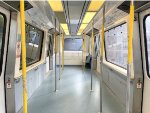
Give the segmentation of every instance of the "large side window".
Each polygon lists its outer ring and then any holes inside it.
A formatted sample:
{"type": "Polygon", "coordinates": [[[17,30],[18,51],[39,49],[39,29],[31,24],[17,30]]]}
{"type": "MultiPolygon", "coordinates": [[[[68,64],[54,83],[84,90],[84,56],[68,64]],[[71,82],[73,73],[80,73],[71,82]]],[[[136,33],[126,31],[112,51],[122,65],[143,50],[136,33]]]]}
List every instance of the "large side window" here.
{"type": "Polygon", "coordinates": [[[113,28],[106,31],[105,32],[105,47],[106,57],[106,61],[107,61],[121,67],[126,69],[127,67],[127,46],[128,44],[127,39],[128,41],[127,34],[127,23],[123,24],[113,28]]]}
{"type": "Polygon", "coordinates": [[[64,41],[64,50],[67,51],[81,51],[82,49],[82,38],[73,38],[75,39],[71,38],[66,38],[64,41]]]}
{"type": "Polygon", "coordinates": [[[145,38],[146,42],[145,40],[146,44],[145,42],[146,48],[146,57],[147,63],[146,61],[147,65],[147,69],[149,77],[150,75],[150,15],[147,15],[144,20],[145,29],[144,30],[145,34],[145,38]]]}
{"type": "MultiPolygon", "coordinates": [[[[43,31],[31,25],[26,23],[25,25],[26,31],[26,62],[27,66],[28,66],[39,61],[41,59],[42,49],[43,35],[44,35],[43,31]]],[[[20,67],[22,66],[21,61],[20,66],[20,67]]]]}
{"type": "Polygon", "coordinates": [[[6,21],[5,14],[4,16],[1,12],[0,15],[0,74],[2,70],[3,58],[4,46],[5,40],[5,35],[6,25],[6,21]]]}

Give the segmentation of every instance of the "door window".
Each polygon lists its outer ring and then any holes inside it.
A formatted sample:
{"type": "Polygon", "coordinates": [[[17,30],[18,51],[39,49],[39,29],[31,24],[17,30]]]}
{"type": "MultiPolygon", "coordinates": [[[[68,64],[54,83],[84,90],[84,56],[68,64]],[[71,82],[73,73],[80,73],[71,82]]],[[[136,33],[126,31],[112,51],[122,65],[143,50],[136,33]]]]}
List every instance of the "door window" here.
{"type": "Polygon", "coordinates": [[[4,14],[0,13],[0,74],[2,70],[3,54],[4,47],[4,43],[5,39],[4,41],[5,37],[4,39],[5,35],[6,23],[6,18],[4,14]]]}
{"type": "Polygon", "coordinates": [[[147,62],[146,60],[147,66],[147,72],[150,78],[150,15],[146,15],[148,16],[145,16],[144,23],[144,27],[145,29],[144,30],[145,34],[144,32],[145,36],[145,41],[146,39],[145,43],[146,47],[145,46],[146,50],[146,58],[147,62]]]}

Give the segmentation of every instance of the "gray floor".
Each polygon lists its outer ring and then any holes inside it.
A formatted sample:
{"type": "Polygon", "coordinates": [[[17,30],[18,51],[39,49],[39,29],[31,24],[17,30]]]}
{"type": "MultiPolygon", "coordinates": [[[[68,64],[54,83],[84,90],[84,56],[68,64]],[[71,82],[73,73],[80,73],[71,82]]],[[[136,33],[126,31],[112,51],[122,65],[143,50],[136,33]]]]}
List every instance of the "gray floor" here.
{"type": "MultiPolygon", "coordinates": [[[[28,113],[98,113],[100,109],[100,95],[99,80],[97,76],[95,75],[93,75],[93,88],[94,92],[90,92],[90,70],[86,70],[84,74],[81,68],[82,67],[76,67],[72,66],[74,67],[65,67],[64,71],[61,77],[61,80],[57,80],[58,82],[58,91],[56,92],[54,92],[54,74],[50,75],[37,90],[30,99],[29,101],[28,108],[28,113]]],[[[20,110],[19,113],[22,113],[22,110],[20,110]]]]}

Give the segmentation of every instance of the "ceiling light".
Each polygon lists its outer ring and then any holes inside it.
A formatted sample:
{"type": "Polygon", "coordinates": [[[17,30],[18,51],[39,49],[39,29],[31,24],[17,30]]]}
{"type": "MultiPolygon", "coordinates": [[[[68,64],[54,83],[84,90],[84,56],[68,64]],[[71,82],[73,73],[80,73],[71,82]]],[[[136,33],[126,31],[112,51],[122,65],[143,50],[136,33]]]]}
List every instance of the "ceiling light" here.
{"type": "Polygon", "coordinates": [[[77,35],[81,35],[81,33],[77,33],[77,35]]]}
{"type": "Polygon", "coordinates": [[[104,1],[105,0],[96,1],[98,0],[94,1],[96,0],[91,0],[91,2],[88,8],[88,11],[98,11],[101,6],[103,5],[104,1]]]}
{"type": "Polygon", "coordinates": [[[68,30],[68,25],[66,24],[60,24],[61,26],[64,30],[68,30]]]}
{"type": "Polygon", "coordinates": [[[54,12],[63,12],[63,8],[61,0],[48,0],[50,6],[54,12]]]}
{"type": "Polygon", "coordinates": [[[97,12],[86,12],[86,13],[82,22],[83,23],[89,23],[92,19],[96,13],[97,12]]]}
{"type": "Polygon", "coordinates": [[[69,30],[64,30],[64,31],[66,35],[70,35],[69,30]]]}
{"type": "Polygon", "coordinates": [[[80,27],[80,29],[85,29],[88,24],[81,24],[80,27]]]}
{"type": "Polygon", "coordinates": [[[79,31],[81,34],[84,29],[79,29],[78,33],[79,31]]]}

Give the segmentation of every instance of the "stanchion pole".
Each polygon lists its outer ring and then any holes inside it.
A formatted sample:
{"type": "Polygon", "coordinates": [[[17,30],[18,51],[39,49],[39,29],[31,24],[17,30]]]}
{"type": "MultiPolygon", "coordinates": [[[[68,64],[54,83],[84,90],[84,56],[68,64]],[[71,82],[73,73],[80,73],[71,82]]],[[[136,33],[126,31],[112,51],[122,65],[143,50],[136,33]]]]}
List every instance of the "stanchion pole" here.
{"type": "Polygon", "coordinates": [[[129,29],[128,44],[128,61],[127,65],[128,63],[127,68],[127,88],[126,103],[126,113],[130,113],[130,84],[132,72],[133,62],[133,45],[132,40],[133,42],[133,36],[134,22],[134,4],[133,0],[131,0],[130,7],[130,15],[129,19],[130,17],[129,22],[129,29]]]}
{"type": "Polygon", "coordinates": [[[62,70],[64,70],[64,33],[63,31],[62,38],[62,70]]]}
{"type": "Polygon", "coordinates": [[[60,53],[61,55],[60,47],[60,43],[61,39],[60,41],[61,36],[60,27],[59,25],[59,42],[58,40],[59,46],[59,81],[61,78],[61,56],[60,53]]]}
{"type": "Polygon", "coordinates": [[[23,113],[27,113],[28,112],[27,97],[27,89],[26,74],[26,45],[25,30],[25,21],[24,6],[24,0],[20,0],[20,11],[21,25],[21,37],[22,51],[22,76],[23,90],[23,113]]]}
{"type": "Polygon", "coordinates": [[[92,22],[92,28],[91,41],[91,91],[93,91],[93,56],[94,42],[94,22],[92,22]]]}
{"type": "Polygon", "coordinates": [[[82,33],[82,71],[83,69],[83,64],[84,66],[83,62],[84,64],[83,60],[84,48],[83,50],[84,46],[83,48],[84,44],[84,36],[83,38],[84,33],[82,33]]]}
{"type": "Polygon", "coordinates": [[[84,62],[83,66],[83,70],[85,70],[86,57],[86,34],[84,32],[83,37],[84,40],[83,45],[83,61],[84,59],[83,64],[84,62]]]}
{"type": "Polygon", "coordinates": [[[57,42],[56,37],[56,18],[55,20],[55,29],[54,34],[55,46],[55,93],[57,90],[57,64],[56,66],[57,60],[56,61],[57,56],[57,44],[56,40],[57,42]]]}
{"type": "Polygon", "coordinates": [[[100,82],[100,113],[102,113],[102,94],[103,80],[103,62],[104,48],[104,29],[105,15],[105,4],[103,8],[103,13],[102,24],[101,33],[100,34],[101,38],[101,42],[100,55],[100,71],[101,75],[100,82]]]}

